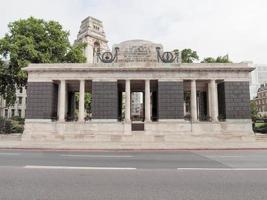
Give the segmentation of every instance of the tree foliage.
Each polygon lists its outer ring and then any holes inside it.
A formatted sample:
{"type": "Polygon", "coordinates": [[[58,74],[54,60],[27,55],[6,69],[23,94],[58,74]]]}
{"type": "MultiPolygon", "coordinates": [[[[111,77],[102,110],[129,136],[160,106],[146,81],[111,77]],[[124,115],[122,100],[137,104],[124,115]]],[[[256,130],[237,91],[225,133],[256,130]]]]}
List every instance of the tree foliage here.
{"type": "Polygon", "coordinates": [[[193,63],[195,61],[199,60],[199,57],[196,51],[194,51],[191,49],[183,49],[181,53],[182,55],[181,54],[182,59],[182,63],[193,63]]]}
{"type": "MultiPolygon", "coordinates": [[[[87,113],[90,113],[91,111],[92,95],[91,93],[87,92],[85,92],[85,96],[84,103],[85,109],[87,113]]],[[[78,104],[80,96],[79,93],[75,93],[75,100],[78,104]]]]}
{"type": "Polygon", "coordinates": [[[250,103],[251,118],[252,118],[254,122],[255,120],[258,116],[259,113],[257,107],[256,102],[252,100],[250,103]]]}
{"type": "Polygon", "coordinates": [[[86,57],[84,55],[83,50],[85,49],[86,45],[85,43],[77,43],[75,44],[71,47],[70,48],[63,60],[63,62],[72,63],[82,63],[86,62],[86,57]]]}
{"type": "Polygon", "coordinates": [[[72,46],[68,40],[69,32],[65,31],[59,23],[55,21],[47,21],[31,17],[29,18],[12,22],[8,25],[9,31],[0,41],[0,58],[3,57],[0,66],[0,76],[1,80],[0,95],[3,95],[6,99],[8,104],[13,104],[12,99],[14,100],[15,91],[16,87],[21,87],[25,85],[27,80],[27,74],[21,69],[31,63],[52,63],[73,62],[78,63],[87,61],[83,54],[84,44],[79,44],[72,46]],[[3,60],[8,60],[7,65],[3,64],[3,60]]]}
{"type": "Polygon", "coordinates": [[[200,62],[203,63],[233,63],[229,60],[229,56],[227,55],[223,56],[218,56],[217,58],[209,57],[205,58],[200,62]]]}
{"type": "Polygon", "coordinates": [[[7,107],[9,103],[10,104],[14,104],[15,100],[16,100],[16,96],[14,95],[16,91],[16,88],[13,86],[16,85],[16,76],[11,74],[10,72],[9,65],[1,60],[0,61],[0,95],[8,102],[7,107]]]}

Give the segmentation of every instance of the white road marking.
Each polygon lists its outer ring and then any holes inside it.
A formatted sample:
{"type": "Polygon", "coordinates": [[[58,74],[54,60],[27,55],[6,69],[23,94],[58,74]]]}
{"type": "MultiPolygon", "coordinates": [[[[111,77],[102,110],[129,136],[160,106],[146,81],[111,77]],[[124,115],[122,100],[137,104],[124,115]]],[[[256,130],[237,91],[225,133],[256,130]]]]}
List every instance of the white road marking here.
{"type": "Polygon", "coordinates": [[[244,157],[246,156],[232,155],[206,155],[206,157],[210,157],[214,158],[218,157],[219,158],[235,158],[244,157]]]}
{"type": "Polygon", "coordinates": [[[131,156],[125,155],[126,156],[121,155],[123,156],[117,155],[86,155],[70,154],[63,154],[60,156],[69,157],[81,157],[96,158],[131,158],[135,156],[131,156]]]}
{"type": "Polygon", "coordinates": [[[0,157],[2,155],[7,156],[11,156],[9,155],[13,156],[11,155],[17,156],[21,154],[18,153],[0,153],[0,157]]]}
{"type": "Polygon", "coordinates": [[[125,167],[127,168],[113,167],[85,167],[69,166],[45,166],[31,165],[28,165],[24,166],[24,168],[29,169],[60,169],[77,170],[136,170],[136,168],[129,168],[125,167]]]}
{"type": "Polygon", "coordinates": [[[210,158],[244,158],[248,159],[259,158],[266,158],[266,155],[204,155],[205,157],[210,158]]]}
{"type": "Polygon", "coordinates": [[[177,168],[177,170],[182,171],[267,171],[267,168],[177,168]]]}

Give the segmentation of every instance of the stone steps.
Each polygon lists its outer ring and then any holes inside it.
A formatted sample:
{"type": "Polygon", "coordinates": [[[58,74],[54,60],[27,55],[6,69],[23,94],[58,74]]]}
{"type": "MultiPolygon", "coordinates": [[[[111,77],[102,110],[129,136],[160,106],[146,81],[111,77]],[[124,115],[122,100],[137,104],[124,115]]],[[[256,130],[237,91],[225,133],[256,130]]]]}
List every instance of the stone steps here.
{"type": "Polygon", "coordinates": [[[255,135],[255,140],[258,142],[267,142],[267,134],[263,134],[257,133],[255,135]]]}
{"type": "Polygon", "coordinates": [[[200,135],[178,134],[167,134],[163,135],[157,134],[145,134],[141,132],[137,132],[132,134],[126,135],[119,134],[115,135],[107,134],[71,134],[59,135],[53,134],[47,135],[32,135],[32,138],[26,138],[21,141],[14,141],[11,144],[11,140],[2,140],[2,146],[8,147],[35,148],[45,148],[68,149],[112,149],[116,150],[129,149],[202,149],[216,148],[214,149],[227,148],[267,148],[267,135],[260,134],[255,136],[254,134],[249,135],[227,134],[215,134],[211,135],[205,134],[200,135]]]}
{"type": "Polygon", "coordinates": [[[20,141],[21,139],[22,134],[19,134],[14,133],[10,134],[0,134],[0,140],[7,141],[11,140],[12,141],[20,141]]]}
{"type": "Polygon", "coordinates": [[[255,141],[254,135],[249,135],[227,134],[219,134],[207,135],[201,134],[203,135],[181,134],[145,134],[141,132],[130,134],[112,134],[114,135],[108,134],[66,134],[60,137],[60,136],[53,138],[49,138],[52,140],[56,138],[60,140],[61,139],[65,141],[71,141],[92,142],[108,142],[131,143],[162,143],[197,142],[202,142],[225,141],[255,141]]]}

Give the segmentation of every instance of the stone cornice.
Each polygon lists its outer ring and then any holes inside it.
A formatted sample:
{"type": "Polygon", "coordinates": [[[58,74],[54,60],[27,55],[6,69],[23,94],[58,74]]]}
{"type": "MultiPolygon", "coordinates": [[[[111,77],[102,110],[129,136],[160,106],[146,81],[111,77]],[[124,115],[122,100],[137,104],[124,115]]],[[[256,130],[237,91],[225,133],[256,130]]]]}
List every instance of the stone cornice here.
{"type": "Polygon", "coordinates": [[[66,72],[67,71],[71,72],[88,71],[106,71],[104,72],[111,71],[140,71],[243,71],[250,72],[254,70],[255,68],[246,63],[226,63],[228,64],[222,63],[201,63],[175,64],[150,63],[117,63],[105,64],[101,63],[97,64],[89,64],[81,63],[83,64],[75,63],[60,63],[56,64],[31,64],[27,67],[22,70],[29,72],[34,72],[51,71],[58,72],[62,71],[66,72]]]}

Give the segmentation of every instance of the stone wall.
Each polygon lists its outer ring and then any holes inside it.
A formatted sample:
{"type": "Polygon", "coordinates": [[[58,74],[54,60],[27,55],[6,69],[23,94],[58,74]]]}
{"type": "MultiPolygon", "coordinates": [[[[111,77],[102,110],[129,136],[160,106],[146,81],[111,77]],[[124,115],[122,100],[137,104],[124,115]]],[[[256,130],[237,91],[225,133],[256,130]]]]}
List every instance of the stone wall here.
{"type": "Polygon", "coordinates": [[[159,81],[158,84],[158,113],[159,119],[183,119],[184,117],[184,109],[183,105],[184,101],[184,95],[183,82],[163,82],[159,81]]]}
{"type": "Polygon", "coordinates": [[[93,119],[118,119],[118,89],[117,82],[94,82],[93,80],[92,85],[92,115],[93,119]]]}
{"type": "MultiPolygon", "coordinates": [[[[250,98],[249,89],[249,82],[236,82],[232,81],[234,82],[224,82],[223,85],[219,86],[219,90],[220,92],[221,88],[225,89],[223,90],[224,94],[221,95],[222,99],[224,95],[224,102],[222,102],[224,105],[224,112],[222,108],[221,107],[222,113],[225,113],[225,118],[228,119],[250,119],[250,111],[249,102],[250,98]]],[[[219,97],[220,98],[220,94],[219,97]]]]}
{"type": "Polygon", "coordinates": [[[26,119],[49,119],[56,118],[57,112],[57,99],[58,89],[57,85],[51,82],[28,82],[27,93],[28,99],[27,97],[27,102],[26,119]]]}

